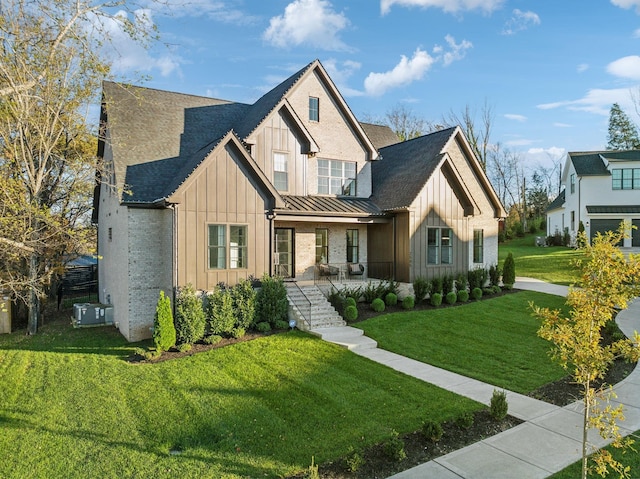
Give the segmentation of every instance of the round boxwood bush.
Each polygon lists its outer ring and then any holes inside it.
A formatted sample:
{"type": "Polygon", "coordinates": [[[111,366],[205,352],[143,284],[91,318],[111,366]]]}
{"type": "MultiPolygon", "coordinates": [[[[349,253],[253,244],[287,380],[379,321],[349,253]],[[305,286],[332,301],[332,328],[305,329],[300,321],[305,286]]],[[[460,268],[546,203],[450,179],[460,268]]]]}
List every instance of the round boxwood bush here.
{"type": "Polygon", "coordinates": [[[476,300],[480,300],[482,298],[483,294],[483,292],[481,288],[477,287],[473,289],[471,293],[472,298],[476,300]]]}
{"type": "Polygon", "coordinates": [[[468,291],[464,290],[460,290],[457,294],[457,300],[460,302],[467,302],[469,298],[469,294],[468,291]]]}
{"type": "Polygon", "coordinates": [[[412,296],[406,296],[402,301],[402,305],[403,309],[413,309],[415,306],[415,298],[412,296]]]}
{"type": "Polygon", "coordinates": [[[381,312],[385,310],[385,304],[383,300],[379,298],[377,298],[372,301],[371,306],[372,309],[377,312],[381,312]]]}
{"type": "Polygon", "coordinates": [[[349,305],[345,308],[344,313],[344,319],[348,322],[352,322],[356,320],[358,316],[358,310],[356,306],[352,305],[349,305]]]}
{"type": "Polygon", "coordinates": [[[347,297],[345,300],[345,307],[352,306],[357,307],[357,305],[356,300],[352,297],[347,297]]]}
{"type": "Polygon", "coordinates": [[[258,332],[265,333],[271,331],[271,326],[269,322],[267,321],[263,321],[256,324],[255,328],[258,332]]]}
{"type": "Polygon", "coordinates": [[[448,293],[447,294],[445,298],[445,299],[448,304],[451,305],[455,304],[457,301],[457,294],[454,292],[452,291],[448,293]]]}
{"type": "Polygon", "coordinates": [[[277,320],[275,323],[274,328],[280,330],[285,330],[289,328],[289,322],[284,320],[277,320]]]}
{"type": "Polygon", "coordinates": [[[389,292],[385,297],[385,301],[386,305],[391,306],[395,306],[397,303],[398,299],[396,294],[392,292],[389,292]]]}
{"type": "Polygon", "coordinates": [[[433,293],[430,297],[430,302],[432,306],[440,306],[442,303],[442,294],[438,293],[433,293]]]}

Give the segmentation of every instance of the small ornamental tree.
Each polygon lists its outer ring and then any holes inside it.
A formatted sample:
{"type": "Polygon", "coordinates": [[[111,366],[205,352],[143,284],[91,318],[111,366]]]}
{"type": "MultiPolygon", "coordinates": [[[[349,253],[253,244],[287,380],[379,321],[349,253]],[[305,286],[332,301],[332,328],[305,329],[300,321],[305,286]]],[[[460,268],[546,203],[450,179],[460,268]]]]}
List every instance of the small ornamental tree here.
{"type": "Polygon", "coordinates": [[[515,262],[513,256],[511,252],[509,252],[507,257],[504,262],[502,274],[502,281],[506,289],[511,289],[515,281],[515,262]]]}
{"type": "MultiPolygon", "coordinates": [[[[631,444],[632,440],[621,437],[616,421],[623,419],[622,406],[614,407],[608,402],[615,395],[609,386],[594,387],[594,381],[603,378],[606,372],[616,358],[624,357],[637,362],[640,358],[640,336],[636,331],[633,339],[622,339],[608,345],[602,344],[602,330],[608,322],[613,321],[616,309],[625,309],[629,300],[640,294],[640,255],[625,257],[615,245],[624,237],[624,227],[615,233],[610,231],[603,235],[597,234],[591,246],[585,242],[584,259],[577,262],[582,270],[579,288],[571,289],[566,301],[570,308],[569,317],[562,317],[560,311],[532,306],[535,315],[543,320],[538,335],[553,343],[552,358],[565,368],[571,370],[574,382],[581,386],[581,394],[584,405],[582,444],[582,479],[586,478],[590,470],[588,466],[589,453],[598,448],[588,443],[588,430],[595,427],[603,438],[612,440],[613,447],[625,447],[631,444]]],[[[628,471],[605,450],[600,450],[593,454],[594,471],[602,476],[607,475],[609,467],[624,477],[628,477],[628,471]]]]}
{"type": "Polygon", "coordinates": [[[166,351],[175,345],[176,341],[176,331],[174,325],[173,316],[171,308],[170,298],[164,295],[164,291],[160,291],[159,299],[157,303],[156,312],[154,318],[153,340],[157,352],[166,351]]]}

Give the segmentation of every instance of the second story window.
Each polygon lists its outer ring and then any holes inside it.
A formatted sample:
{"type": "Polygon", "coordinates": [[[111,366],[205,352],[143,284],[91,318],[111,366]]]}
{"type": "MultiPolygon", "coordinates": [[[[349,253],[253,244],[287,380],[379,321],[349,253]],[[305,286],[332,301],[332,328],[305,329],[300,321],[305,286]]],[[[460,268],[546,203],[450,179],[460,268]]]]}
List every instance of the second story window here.
{"type": "Polygon", "coordinates": [[[571,194],[575,193],[575,174],[571,174],[570,177],[570,190],[571,194]]]}
{"type": "Polygon", "coordinates": [[[346,162],[334,160],[324,160],[320,159],[318,162],[318,194],[331,194],[349,196],[356,196],[356,162],[346,162]]]}
{"type": "Polygon", "coordinates": [[[622,169],[612,169],[612,190],[621,190],[640,189],[640,168],[626,168],[622,169]]]}
{"type": "Polygon", "coordinates": [[[279,191],[288,191],[288,159],[286,154],[282,153],[274,153],[274,184],[275,188],[279,191]]]}
{"type": "Polygon", "coordinates": [[[315,97],[309,97],[309,120],[312,121],[319,121],[319,98],[315,97]]]}

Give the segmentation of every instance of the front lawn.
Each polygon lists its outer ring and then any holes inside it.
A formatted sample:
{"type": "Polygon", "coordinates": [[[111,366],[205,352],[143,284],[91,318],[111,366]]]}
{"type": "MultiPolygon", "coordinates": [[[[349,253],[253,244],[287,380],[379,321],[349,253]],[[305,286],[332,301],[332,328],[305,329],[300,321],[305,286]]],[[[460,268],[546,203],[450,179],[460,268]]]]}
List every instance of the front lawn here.
{"type": "Polygon", "coordinates": [[[0,337],[0,478],[44,478],[201,477],[205,478],[282,477],[307,468],[313,455],[317,464],[345,455],[351,446],[358,450],[387,438],[393,428],[400,433],[418,430],[425,420],[443,421],[456,418],[463,412],[483,409],[482,405],[404,375],[301,332],[287,332],[156,364],[130,364],[125,359],[135,351],[114,328],[73,329],[65,324],[47,324],[36,336],[28,337],[22,331],[0,337]]]}
{"type": "Polygon", "coordinates": [[[573,285],[579,278],[579,271],[572,263],[582,256],[582,252],[566,247],[535,247],[535,235],[528,235],[522,238],[517,238],[499,244],[499,263],[501,268],[509,252],[514,255],[516,270],[516,276],[530,277],[552,283],[564,285],[573,285]]]}
{"type": "Polygon", "coordinates": [[[536,335],[541,323],[531,315],[528,302],[533,301],[536,305],[555,309],[564,307],[565,298],[529,291],[522,291],[459,306],[417,311],[410,311],[379,316],[353,325],[364,330],[366,335],[376,340],[381,348],[516,392],[526,394],[545,384],[564,377],[566,373],[561,367],[552,362],[548,354],[551,344],[536,335]]]}

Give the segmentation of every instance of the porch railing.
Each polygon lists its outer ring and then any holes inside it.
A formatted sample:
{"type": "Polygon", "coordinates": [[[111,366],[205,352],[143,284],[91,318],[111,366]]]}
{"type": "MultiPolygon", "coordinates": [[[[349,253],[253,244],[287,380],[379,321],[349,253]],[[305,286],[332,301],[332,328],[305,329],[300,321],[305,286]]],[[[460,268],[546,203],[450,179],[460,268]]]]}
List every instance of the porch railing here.
{"type": "Polygon", "coordinates": [[[302,290],[295,281],[287,282],[287,286],[294,288],[302,296],[300,296],[292,301],[300,313],[303,319],[310,329],[312,328],[312,305],[311,301],[308,297],[302,290]]]}
{"type": "Polygon", "coordinates": [[[393,266],[393,262],[369,262],[365,263],[326,263],[316,264],[314,270],[314,283],[339,283],[351,281],[365,281],[370,279],[387,280],[394,279],[393,266]]]}

